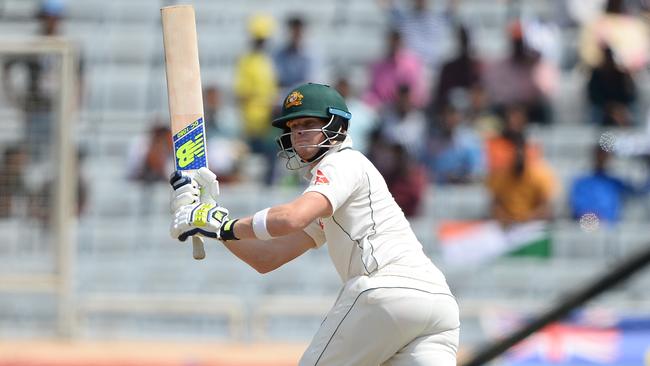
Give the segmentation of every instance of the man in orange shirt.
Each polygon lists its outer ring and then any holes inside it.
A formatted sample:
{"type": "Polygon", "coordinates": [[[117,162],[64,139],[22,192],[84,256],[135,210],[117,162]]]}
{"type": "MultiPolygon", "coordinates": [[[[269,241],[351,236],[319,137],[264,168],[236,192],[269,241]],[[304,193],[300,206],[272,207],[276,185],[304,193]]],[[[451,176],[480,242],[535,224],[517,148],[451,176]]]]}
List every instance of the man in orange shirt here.
{"type": "Polygon", "coordinates": [[[559,190],[557,181],[549,166],[544,161],[540,160],[525,165],[521,172],[515,165],[514,169],[496,172],[488,176],[486,183],[492,196],[492,216],[505,225],[521,222],[536,220],[547,220],[552,218],[552,202],[559,190]]]}
{"type": "Polygon", "coordinates": [[[546,162],[542,159],[540,150],[526,141],[525,132],[526,119],[524,111],[516,107],[511,107],[507,112],[505,128],[501,136],[488,141],[488,149],[489,173],[486,180],[486,185],[492,196],[491,216],[507,226],[514,223],[535,220],[547,220],[552,218],[552,202],[559,190],[559,184],[551,169],[546,162]]]}

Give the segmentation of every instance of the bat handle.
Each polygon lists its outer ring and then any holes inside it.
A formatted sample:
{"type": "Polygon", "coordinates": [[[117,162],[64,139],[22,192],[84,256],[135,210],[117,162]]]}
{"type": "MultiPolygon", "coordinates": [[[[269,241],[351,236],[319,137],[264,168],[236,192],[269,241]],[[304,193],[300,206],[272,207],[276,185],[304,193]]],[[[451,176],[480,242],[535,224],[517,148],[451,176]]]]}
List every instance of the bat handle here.
{"type": "MultiPolygon", "coordinates": [[[[193,254],[193,259],[200,260],[204,259],[206,255],[204,247],[204,242],[202,237],[194,235],[196,236],[192,236],[193,254]]],[[[200,194],[202,202],[212,203],[216,203],[214,199],[204,190],[206,189],[201,188],[201,192],[200,194]]]]}
{"type": "Polygon", "coordinates": [[[192,236],[193,254],[193,258],[197,260],[201,260],[205,258],[206,253],[205,255],[204,243],[202,238],[198,236],[192,236]]]}

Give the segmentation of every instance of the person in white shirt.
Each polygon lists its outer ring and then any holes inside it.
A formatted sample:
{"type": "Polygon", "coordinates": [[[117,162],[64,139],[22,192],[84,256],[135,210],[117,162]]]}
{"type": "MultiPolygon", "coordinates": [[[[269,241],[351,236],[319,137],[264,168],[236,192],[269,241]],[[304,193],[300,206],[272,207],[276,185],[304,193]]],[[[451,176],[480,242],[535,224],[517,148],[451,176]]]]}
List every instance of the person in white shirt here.
{"type": "Polygon", "coordinates": [[[458,306],[442,274],[425,254],[403,213],[389,192],[382,176],[364,155],[353,149],[347,132],[351,115],[342,97],[335,89],[325,85],[308,83],[295,87],[284,100],[281,116],[272,122],[274,126],[284,130],[278,141],[289,169],[306,168],[310,183],[302,195],[291,202],[264,209],[249,217],[231,220],[225,207],[199,201],[199,185],[209,192],[216,191],[217,181],[207,169],[200,170],[195,179],[176,171],[170,182],[175,189],[172,204],[175,211],[171,231],[173,237],[184,240],[193,235],[219,239],[231,252],[261,273],[272,271],[309,250],[327,244],[331,259],[344,285],[336,301],[300,361],[299,365],[338,365],[428,365],[455,366],[460,327],[458,306]]]}

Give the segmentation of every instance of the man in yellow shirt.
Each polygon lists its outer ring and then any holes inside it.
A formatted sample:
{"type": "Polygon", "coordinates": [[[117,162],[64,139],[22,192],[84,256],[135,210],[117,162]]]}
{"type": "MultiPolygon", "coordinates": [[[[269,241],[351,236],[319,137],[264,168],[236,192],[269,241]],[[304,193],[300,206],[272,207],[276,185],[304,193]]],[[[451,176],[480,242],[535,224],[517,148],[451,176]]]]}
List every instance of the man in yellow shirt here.
{"type": "Polygon", "coordinates": [[[265,180],[268,185],[272,182],[272,169],[275,159],[275,148],[274,137],[270,130],[270,123],[274,104],[276,100],[278,91],[277,82],[272,59],[266,52],[265,48],[267,40],[271,36],[274,26],[274,21],[270,16],[258,15],[251,18],[248,25],[248,30],[251,37],[252,47],[248,53],[240,57],[237,64],[235,82],[234,86],[239,106],[240,116],[242,120],[244,137],[248,143],[252,152],[264,155],[268,161],[265,180]]]}

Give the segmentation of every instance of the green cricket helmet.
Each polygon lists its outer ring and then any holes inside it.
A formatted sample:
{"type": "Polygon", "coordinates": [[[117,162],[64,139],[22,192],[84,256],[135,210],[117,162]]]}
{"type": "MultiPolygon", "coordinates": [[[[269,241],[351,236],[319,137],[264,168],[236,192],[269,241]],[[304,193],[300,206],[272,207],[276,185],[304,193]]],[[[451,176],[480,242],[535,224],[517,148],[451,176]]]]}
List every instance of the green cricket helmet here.
{"type": "Polygon", "coordinates": [[[280,116],[272,121],[272,126],[283,129],[283,134],[276,139],[280,149],[279,156],[287,159],[287,169],[298,169],[322,158],[329,149],[335,146],[346,138],[351,114],[348,109],[344,99],[334,88],[324,84],[308,83],[294,88],[284,99],[280,116]],[[322,132],[325,138],[322,142],[310,147],[319,147],[319,151],[312,158],[305,160],[299,157],[292,145],[290,129],[286,125],[291,119],[313,117],[323,119],[326,123],[322,128],[314,130],[322,132]]]}

